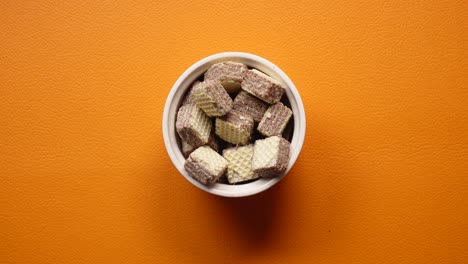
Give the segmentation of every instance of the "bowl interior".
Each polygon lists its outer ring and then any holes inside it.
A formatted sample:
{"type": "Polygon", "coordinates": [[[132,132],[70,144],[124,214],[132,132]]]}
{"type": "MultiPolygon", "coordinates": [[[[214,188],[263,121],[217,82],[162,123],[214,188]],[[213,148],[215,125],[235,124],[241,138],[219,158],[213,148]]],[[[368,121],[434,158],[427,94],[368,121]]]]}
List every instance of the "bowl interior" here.
{"type": "Polygon", "coordinates": [[[302,146],[304,140],[305,128],[305,116],[302,102],[295,86],[285,73],[272,63],[260,57],[251,54],[236,52],[227,52],[213,55],[199,61],[186,70],[176,82],[169,95],[166,104],[163,117],[163,135],[168,153],[176,167],[183,176],[193,184],[199,188],[211,193],[223,196],[237,197],[251,195],[267,189],[276,183],[287,174],[296,160],[302,146]],[[262,178],[252,182],[236,185],[231,185],[220,183],[216,183],[211,186],[202,185],[187,174],[184,168],[185,159],[181,151],[180,142],[175,129],[175,124],[177,111],[185,94],[193,82],[201,77],[207,69],[214,64],[224,61],[233,61],[243,63],[251,68],[255,68],[269,75],[284,84],[286,88],[285,96],[286,98],[285,103],[290,107],[293,112],[293,117],[289,124],[289,131],[293,132],[286,137],[291,141],[290,161],[288,167],[283,175],[270,179],[262,178]]]}

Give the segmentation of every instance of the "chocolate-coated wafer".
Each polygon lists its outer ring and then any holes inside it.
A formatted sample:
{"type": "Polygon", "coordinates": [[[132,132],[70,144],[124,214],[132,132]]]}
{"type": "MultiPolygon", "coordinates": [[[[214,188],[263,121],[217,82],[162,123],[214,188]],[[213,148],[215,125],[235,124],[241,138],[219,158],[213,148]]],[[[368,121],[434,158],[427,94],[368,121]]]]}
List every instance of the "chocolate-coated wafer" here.
{"type": "Polygon", "coordinates": [[[177,116],[176,125],[176,129],[181,139],[190,145],[196,147],[207,144],[210,134],[212,125],[211,121],[207,115],[200,109],[194,104],[188,104],[179,108],[177,116]]]}
{"type": "Polygon", "coordinates": [[[215,125],[215,133],[222,139],[233,144],[237,144],[244,145],[248,143],[253,130],[254,122],[252,118],[248,115],[239,112],[235,110],[231,110],[228,114],[222,117],[216,118],[215,125]]]}
{"type": "Polygon", "coordinates": [[[239,91],[241,84],[243,73],[248,70],[247,66],[241,63],[229,61],[227,62],[223,62],[215,64],[209,68],[205,74],[205,80],[215,80],[220,82],[227,92],[232,93],[239,91]]]}
{"type": "Polygon", "coordinates": [[[255,69],[244,72],[243,79],[241,84],[241,88],[246,91],[255,96],[270,104],[273,104],[279,101],[284,93],[285,89],[281,83],[267,75],[255,69]]]}
{"type": "MultiPolygon", "coordinates": [[[[209,137],[208,141],[206,145],[210,147],[217,152],[220,150],[220,143],[215,134],[213,130],[212,130],[209,137]]],[[[193,152],[196,148],[197,147],[194,147],[182,140],[182,152],[184,156],[184,157],[188,157],[192,151],[193,152]]]]}
{"type": "Polygon", "coordinates": [[[191,87],[190,88],[190,89],[185,96],[182,102],[182,105],[191,104],[189,103],[194,103],[194,95],[198,86],[201,82],[199,81],[195,81],[191,87]]]}
{"type": "Polygon", "coordinates": [[[288,122],[292,115],[292,111],[288,107],[284,106],[281,102],[279,102],[270,106],[263,116],[257,128],[260,133],[267,137],[277,135],[281,135],[288,122]]]}
{"type": "Polygon", "coordinates": [[[289,163],[289,159],[290,143],[283,138],[277,136],[273,136],[268,138],[264,139],[257,140],[254,145],[254,151],[252,161],[252,169],[257,176],[262,177],[274,177],[279,175],[285,171],[289,163]]]}
{"type": "Polygon", "coordinates": [[[191,153],[189,157],[185,162],[184,167],[188,174],[196,180],[201,183],[205,185],[209,185],[215,183],[226,171],[228,162],[224,158],[211,148],[207,146],[201,146],[191,153]]]}
{"type": "Polygon", "coordinates": [[[268,108],[268,104],[254,96],[250,94],[245,91],[240,91],[237,95],[234,100],[233,109],[243,113],[251,116],[256,122],[260,122],[264,114],[268,108]]]}
{"type": "Polygon", "coordinates": [[[212,80],[206,80],[198,85],[194,94],[194,101],[198,107],[202,109],[208,116],[223,116],[232,109],[233,102],[229,95],[220,83],[216,81],[212,80]]]}

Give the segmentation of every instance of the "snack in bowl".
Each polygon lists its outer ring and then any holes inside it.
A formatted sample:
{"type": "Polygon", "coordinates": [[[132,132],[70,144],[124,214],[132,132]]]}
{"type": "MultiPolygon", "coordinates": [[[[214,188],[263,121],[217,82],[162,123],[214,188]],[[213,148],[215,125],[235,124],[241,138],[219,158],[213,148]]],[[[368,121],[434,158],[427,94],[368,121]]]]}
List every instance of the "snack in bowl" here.
{"type": "MultiPolygon", "coordinates": [[[[211,132],[206,145],[210,147],[214,150],[218,152],[220,149],[220,143],[212,130],[211,132]]],[[[185,158],[186,156],[186,158],[197,148],[189,144],[183,140],[181,140],[182,146],[182,152],[185,158]]]]}
{"type": "Polygon", "coordinates": [[[263,73],[256,69],[252,69],[245,72],[243,78],[241,85],[242,89],[270,104],[274,104],[280,100],[284,93],[285,88],[278,81],[263,73]]]}
{"type": "Polygon", "coordinates": [[[208,143],[208,141],[211,131],[212,126],[211,121],[207,115],[199,108],[194,104],[189,104],[181,106],[178,111],[177,116],[176,129],[180,138],[188,144],[192,146],[197,147],[208,143]]]}
{"type": "Polygon", "coordinates": [[[229,183],[233,184],[247,181],[252,180],[258,178],[258,175],[254,174],[252,167],[253,145],[251,144],[246,146],[236,147],[230,148],[223,150],[223,156],[228,162],[228,166],[226,175],[229,183]]]}
{"type": "Polygon", "coordinates": [[[290,109],[280,102],[279,102],[271,106],[270,106],[263,116],[257,128],[259,132],[263,135],[268,137],[276,135],[281,135],[285,128],[288,122],[292,115],[292,111],[290,109]]]}
{"type": "Polygon", "coordinates": [[[255,122],[260,122],[264,114],[267,110],[269,105],[261,100],[250,94],[244,91],[240,91],[234,99],[233,110],[236,110],[240,112],[251,116],[255,122]]]}
{"type": "MultiPolygon", "coordinates": [[[[200,60],[189,67],[182,73],[174,84],[166,99],[163,115],[162,129],[165,147],[169,157],[175,167],[185,179],[199,189],[211,194],[229,197],[241,197],[255,194],[268,189],[283,179],[297,160],[304,142],[306,121],[304,107],[298,90],[290,78],[278,66],[259,56],[242,52],[225,52],[211,55],[200,60]],[[178,109],[185,104],[195,104],[193,98],[185,100],[187,96],[195,93],[190,90],[197,90],[198,84],[208,80],[206,76],[207,71],[216,64],[229,62],[244,64],[240,68],[247,67],[239,84],[242,88],[247,73],[256,70],[276,81],[284,89],[264,89],[271,92],[279,91],[283,94],[278,100],[292,111],[292,115],[280,136],[290,142],[289,161],[285,170],[276,176],[260,177],[254,173],[257,178],[245,181],[229,182],[227,177],[229,168],[215,182],[208,180],[203,183],[187,171],[185,167],[188,152],[183,152],[184,141],[179,134],[176,126],[178,109]]],[[[233,108],[228,112],[235,111],[241,112],[245,115],[255,118],[253,128],[248,141],[245,145],[233,144],[225,141],[217,135],[215,137],[218,142],[218,154],[223,155],[225,150],[230,148],[237,149],[254,144],[256,140],[262,140],[267,137],[260,133],[257,128],[264,115],[264,110],[277,102],[268,103],[266,97],[256,96],[252,94],[260,91],[248,91],[249,84],[247,82],[244,89],[227,92],[234,102],[237,96],[242,100],[242,96],[249,95],[249,99],[254,99],[264,104],[263,110],[248,110],[250,104],[233,104],[233,108]]],[[[211,123],[211,132],[216,132],[216,118],[225,118],[226,114],[219,116],[207,117],[211,123]]],[[[263,89],[270,79],[266,78],[267,82],[257,86],[263,89]]],[[[197,149],[194,145],[191,149],[197,149]]],[[[207,142],[204,146],[208,146],[207,142]]]]}
{"type": "Polygon", "coordinates": [[[225,62],[217,63],[210,67],[205,74],[205,80],[212,80],[219,81],[223,86],[227,92],[232,93],[238,92],[241,86],[241,83],[244,72],[248,70],[248,68],[245,64],[229,61],[225,62]]]}
{"type": "Polygon", "coordinates": [[[227,168],[228,162],[224,158],[211,148],[207,146],[201,146],[191,153],[186,161],[184,166],[188,174],[192,176],[196,180],[203,184],[207,185],[215,183],[225,172],[227,168]]]}
{"type": "Polygon", "coordinates": [[[178,113],[176,127],[181,139],[182,153],[187,159],[184,166],[188,174],[197,181],[205,185],[212,185],[224,175],[228,184],[238,184],[254,180],[260,177],[275,177],[284,172],[289,161],[289,142],[281,136],[292,115],[292,111],[279,101],[284,93],[284,89],[279,82],[267,75],[255,69],[249,69],[245,64],[228,61],[212,65],[204,75],[204,80],[196,80],[186,94],[178,113]],[[222,149],[217,141],[216,137],[222,139],[226,148],[222,149]],[[259,122],[257,129],[254,132],[255,122],[259,122]],[[233,102],[228,92],[235,98],[233,102]]]}
{"type": "Polygon", "coordinates": [[[196,86],[193,97],[193,101],[196,103],[197,107],[201,108],[206,114],[211,117],[216,116],[222,116],[229,112],[232,108],[233,102],[229,95],[224,88],[218,81],[210,80],[206,80],[196,86]]]}
{"type": "Polygon", "coordinates": [[[190,88],[186,96],[185,95],[183,102],[182,100],[182,105],[191,104],[191,103],[195,103],[194,101],[194,97],[196,90],[201,82],[199,81],[195,81],[190,88]]]}
{"type": "Polygon", "coordinates": [[[273,136],[268,138],[255,141],[253,154],[252,161],[252,169],[257,176],[261,177],[274,177],[279,175],[286,170],[289,160],[290,143],[283,138],[277,136],[273,136]]]}
{"type": "Polygon", "coordinates": [[[215,125],[215,131],[218,136],[222,139],[230,143],[244,145],[249,143],[253,129],[254,125],[254,121],[250,116],[234,110],[231,110],[227,115],[220,117],[216,118],[215,125]]]}

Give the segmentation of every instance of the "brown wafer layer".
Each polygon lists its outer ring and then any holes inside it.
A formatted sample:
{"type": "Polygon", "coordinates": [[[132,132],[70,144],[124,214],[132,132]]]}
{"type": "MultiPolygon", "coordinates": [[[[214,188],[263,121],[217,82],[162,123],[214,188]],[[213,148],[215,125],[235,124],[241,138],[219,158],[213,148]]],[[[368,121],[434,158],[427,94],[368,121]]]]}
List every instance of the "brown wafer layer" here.
{"type": "Polygon", "coordinates": [[[196,180],[201,183],[207,185],[215,183],[225,172],[227,168],[228,162],[220,155],[208,146],[203,146],[198,148],[190,154],[189,158],[185,161],[184,167],[188,174],[196,180]]]}
{"type": "Polygon", "coordinates": [[[232,93],[237,92],[240,88],[242,80],[243,73],[248,70],[247,66],[241,63],[233,62],[223,62],[215,64],[209,68],[205,75],[205,80],[215,80],[220,82],[226,90],[227,92],[232,93]]]}
{"type": "Polygon", "coordinates": [[[259,132],[267,137],[277,135],[281,135],[288,122],[292,115],[292,111],[288,107],[284,106],[281,102],[279,102],[271,106],[270,106],[263,116],[257,128],[259,132]]]}
{"type": "Polygon", "coordinates": [[[209,138],[212,125],[211,126],[211,121],[208,116],[204,115],[206,114],[194,104],[188,104],[180,107],[177,116],[176,129],[181,139],[190,145],[196,147],[207,144],[209,138]]]}
{"type": "Polygon", "coordinates": [[[240,87],[244,90],[270,104],[273,104],[279,101],[284,93],[285,89],[282,84],[277,81],[269,76],[255,69],[244,72],[243,79],[240,87]]]}
{"type": "Polygon", "coordinates": [[[254,96],[253,96],[245,91],[240,91],[234,100],[233,109],[245,114],[250,115],[256,122],[260,122],[264,114],[268,108],[268,104],[254,96]]]}
{"type": "Polygon", "coordinates": [[[191,104],[189,103],[194,103],[194,97],[196,90],[198,86],[201,82],[199,81],[195,81],[188,92],[185,96],[183,102],[182,100],[182,105],[191,104]]]}
{"type": "MultiPolygon", "coordinates": [[[[206,145],[208,146],[217,152],[220,151],[220,143],[215,134],[213,130],[212,130],[208,139],[208,141],[206,145]]],[[[196,148],[187,143],[183,140],[182,141],[182,152],[184,156],[184,157],[188,157],[196,148]]]]}

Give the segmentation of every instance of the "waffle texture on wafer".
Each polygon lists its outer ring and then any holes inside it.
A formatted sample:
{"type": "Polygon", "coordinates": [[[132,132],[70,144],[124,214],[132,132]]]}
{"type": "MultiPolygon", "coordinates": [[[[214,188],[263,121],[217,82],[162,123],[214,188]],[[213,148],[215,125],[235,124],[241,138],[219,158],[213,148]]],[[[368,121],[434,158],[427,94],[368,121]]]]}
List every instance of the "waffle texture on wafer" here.
{"type": "Polygon", "coordinates": [[[186,161],[184,167],[188,174],[196,180],[202,184],[207,185],[214,184],[225,172],[227,168],[228,163],[226,159],[225,159],[214,150],[207,146],[201,146],[191,153],[189,157],[186,161]]]}
{"type": "Polygon", "coordinates": [[[207,115],[200,109],[194,104],[188,104],[179,108],[177,116],[176,125],[176,129],[181,139],[191,146],[196,147],[207,144],[211,131],[212,126],[211,121],[207,115]]]}
{"type": "Polygon", "coordinates": [[[257,97],[270,104],[274,104],[280,100],[286,89],[278,81],[263,73],[255,69],[245,71],[241,85],[242,89],[257,97]]]}
{"type": "Polygon", "coordinates": [[[219,81],[226,90],[227,92],[232,93],[239,91],[241,85],[243,73],[248,70],[247,66],[245,64],[234,62],[229,61],[227,62],[223,62],[215,64],[209,68],[205,75],[205,80],[212,80],[219,81]]]}
{"type": "Polygon", "coordinates": [[[198,85],[195,90],[194,97],[194,101],[198,107],[202,109],[208,116],[222,116],[229,112],[232,108],[233,102],[229,95],[223,87],[218,81],[210,80],[206,80],[198,85]]]}
{"type": "Polygon", "coordinates": [[[260,122],[264,114],[268,108],[268,104],[254,96],[244,91],[240,91],[237,95],[234,100],[233,109],[245,114],[250,115],[256,122],[260,122]]]}
{"type": "Polygon", "coordinates": [[[248,115],[239,112],[235,110],[231,110],[228,114],[222,117],[216,118],[215,125],[215,131],[218,136],[222,139],[233,144],[238,144],[243,145],[248,144],[253,130],[254,122],[252,118],[248,115]]]}
{"type": "Polygon", "coordinates": [[[232,184],[246,181],[258,178],[258,175],[254,174],[252,167],[253,145],[246,145],[246,146],[230,148],[223,151],[223,156],[228,162],[227,174],[227,178],[228,182],[232,184]]]}
{"type": "Polygon", "coordinates": [[[252,169],[257,176],[262,177],[273,177],[278,176],[285,171],[289,163],[289,159],[290,143],[283,138],[277,136],[273,136],[268,138],[264,139],[257,140],[254,145],[254,151],[252,159],[252,169]]]}
{"type": "Polygon", "coordinates": [[[258,126],[257,130],[263,135],[267,137],[277,135],[281,135],[288,122],[292,115],[292,111],[290,109],[280,102],[270,106],[263,116],[258,126]]]}

